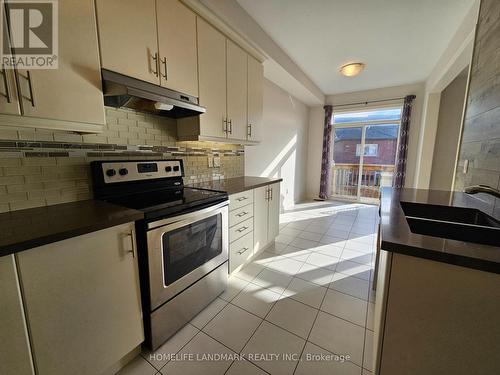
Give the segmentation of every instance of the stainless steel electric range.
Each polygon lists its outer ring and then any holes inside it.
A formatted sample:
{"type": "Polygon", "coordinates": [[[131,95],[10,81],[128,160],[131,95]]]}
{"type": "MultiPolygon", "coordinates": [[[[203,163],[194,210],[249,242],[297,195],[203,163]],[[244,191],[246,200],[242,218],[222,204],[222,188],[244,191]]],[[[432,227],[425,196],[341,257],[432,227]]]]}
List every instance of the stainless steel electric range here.
{"type": "Polygon", "coordinates": [[[136,231],[146,343],[150,349],[156,349],[221,293],[226,289],[228,274],[228,198],[226,193],[184,187],[183,182],[184,169],[182,160],[150,160],[146,161],[97,161],[91,163],[94,194],[95,198],[119,205],[143,211],[145,218],[136,223],[136,231]]]}

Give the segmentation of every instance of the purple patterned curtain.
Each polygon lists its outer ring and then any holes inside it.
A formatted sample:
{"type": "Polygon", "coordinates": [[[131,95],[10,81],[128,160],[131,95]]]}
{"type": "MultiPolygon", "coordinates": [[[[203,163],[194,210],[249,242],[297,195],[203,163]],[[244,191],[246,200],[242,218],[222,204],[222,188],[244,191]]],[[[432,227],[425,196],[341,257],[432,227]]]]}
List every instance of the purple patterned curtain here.
{"type": "Polygon", "coordinates": [[[414,95],[409,95],[405,97],[402,112],[401,118],[400,137],[399,146],[397,152],[397,159],[393,184],[394,188],[400,188],[404,187],[406,174],[407,153],[408,147],[408,140],[410,125],[411,113],[413,102],[416,96],[414,95]]]}
{"type": "Polygon", "coordinates": [[[329,189],[331,181],[331,166],[332,158],[331,154],[332,132],[332,123],[333,107],[329,105],[324,106],[325,114],[324,124],[323,147],[322,152],[321,175],[320,186],[319,199],[327,199],[329,196],[329,189]]]}

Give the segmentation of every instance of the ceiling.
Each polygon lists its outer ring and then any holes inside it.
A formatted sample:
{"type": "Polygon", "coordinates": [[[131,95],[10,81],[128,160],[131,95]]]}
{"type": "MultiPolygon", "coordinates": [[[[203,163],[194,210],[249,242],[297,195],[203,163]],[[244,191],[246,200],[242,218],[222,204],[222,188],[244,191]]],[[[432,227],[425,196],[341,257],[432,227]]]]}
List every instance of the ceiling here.
{"type": "Polygon", "coordinates": [[[291,0],[236,0],[250,15],[317,85],[326,95],[393,86],[423,81],[427,78],[471,6],[475,0],[291,0]],[[341,65],[354,61],[360,61],[366,64],[365,70],[358,77],[343,77],[338,71],[341,65]]]}

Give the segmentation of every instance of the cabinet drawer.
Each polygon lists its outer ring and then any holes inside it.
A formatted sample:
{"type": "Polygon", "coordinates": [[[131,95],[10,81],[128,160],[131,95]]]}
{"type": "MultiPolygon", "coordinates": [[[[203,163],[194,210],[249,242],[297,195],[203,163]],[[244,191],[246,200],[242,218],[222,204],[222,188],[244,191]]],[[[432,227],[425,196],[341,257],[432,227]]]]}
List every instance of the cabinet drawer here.
{"type": "Polygon", "coordinates": [[[229,267],[229,272],[231,273],[253,255],[253,232],[250,233],[248,233],[239,239],[230,244],[229,267]]]}
{"type": "Polygon", "coordinates": [[[230,200],[229,209],[231,211],[237,208],[238,208],[242,207],[251,203],[253,203],[253,190],[248,190],[250,191],[246,191],[236,194],[230,195],[229,200],[230,200]]]}
{"type": "Polygon", "coordinates": [[[235,209],[229,213],[229,226],[231,227],[243,221],[253,217],[253,204],[249,204],[240,208],[235,209]]]}
{"type": "Polygon", "coordinates": [[[234,226],[229,229],[229,239],[230,243],[240,238],[246,234],[253,231],[253,218],[250,218],[234,226]]]}

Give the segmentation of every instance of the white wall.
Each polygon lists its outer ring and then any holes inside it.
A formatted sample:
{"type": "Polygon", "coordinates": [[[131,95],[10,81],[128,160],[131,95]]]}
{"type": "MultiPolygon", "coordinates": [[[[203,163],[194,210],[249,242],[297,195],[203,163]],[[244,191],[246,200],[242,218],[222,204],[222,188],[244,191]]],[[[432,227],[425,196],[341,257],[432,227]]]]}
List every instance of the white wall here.
{"type": "Polygon", "coordinates": [[[453,182],[457,150],[459,141],[462,117],[465,101],[465,96],[468,77],[468,69],[466,69],[449,84],[441,94],[436,139],[435,144],[430,182],[430,188],[437,190],[451,190],[453,182]]]}
{"type": "Polygon", "coordinates": [[[309,105],[323,104],[325,96],[319,88],[286,53],[262,28],[240,5],[237,1],[231,0],[182,0],[205,17],[212,21],[215,21],[210,15],[228,25],[230,30],[236,31],[244,40],[250,44],[266,57],[264,64],[264,73],[265,77],[289,92],[300,100],[309,105]]]}
{"type": "MultiPolygon", "coordinates": [[[[421,127],[424,96],[424,82],[419,83],[357,92],[327,96],[326,102],[335,106],[338,105],[396,98],[412,94],[416,95],[412,112],[409,141],[406,183],[406,187],[414,187],[416,182],[415,176],[418,162],[417,155],[421,127]]],[[[319,192],[319,188],[321,164],[321,156],[324,115],[322,107],[314,107],[310,109],[309,124],[308,158],[307,163],[307,197],[312,198],[317,197],[319,192]]],[[[363,105],[358,106],[348,107],[341,108],[344,110],[348,108],[353,110],[367,108],[363,105]]],[[[372,107],[378,105],[373,103],[372,107]]]]}
{"type": "Polygon", "coordinates": [[[306,172],[307,144],[309,120],[309,108],[304,104],[273,83],[266,79],[264,83],[264,93],[263,126],[261,134],[261,143],[256,146],[245,146],[245,176],[282,177],[281,192],[284,208],[291,207],[295,201],[299,201],[305,197],[306,185],[306,172]]]}
{"type": "Polygon", "coordinates": [[[415,187],[422,189],[426,189],[430,188],[431,178],[432,166],[436,149],[436,140],[438,129],[438,121],[441,93],[471,61],[474,41],[475,28],[477,23],[480,1],[476,0],[473,4],[444,52],[426,81],[425,90],[423,125],[421,130],[417,155],[418,162],[415,177],[415,187]]]}

